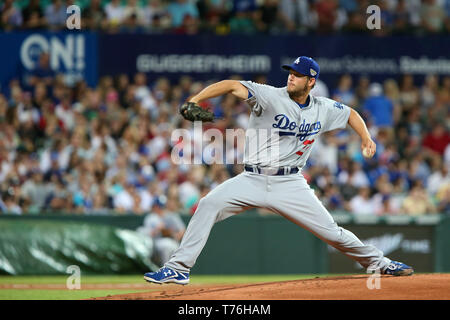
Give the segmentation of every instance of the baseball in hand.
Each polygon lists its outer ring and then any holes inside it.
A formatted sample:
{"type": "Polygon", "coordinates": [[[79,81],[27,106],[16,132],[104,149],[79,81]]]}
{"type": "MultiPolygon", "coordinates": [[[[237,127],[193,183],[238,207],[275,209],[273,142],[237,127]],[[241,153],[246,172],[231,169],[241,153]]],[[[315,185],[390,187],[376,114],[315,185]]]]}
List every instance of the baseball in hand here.
{"type": "Polygon", "coordinates": [[[369,149],[368,148],[364,148],[362,152],[363,156],[366,158],[371,158],[372,156],[370,153],[369,149]]]}

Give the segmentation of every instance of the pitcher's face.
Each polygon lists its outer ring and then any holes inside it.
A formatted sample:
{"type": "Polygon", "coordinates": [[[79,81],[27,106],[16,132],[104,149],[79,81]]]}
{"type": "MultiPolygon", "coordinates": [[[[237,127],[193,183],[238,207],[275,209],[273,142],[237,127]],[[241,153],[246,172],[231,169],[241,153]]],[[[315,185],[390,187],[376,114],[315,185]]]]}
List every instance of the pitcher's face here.
{"type": "Polygon", "coordinates": [[[301,74],[293,70],[289,70],[289,75],[287,81],[287,91],[291,97],[297,97],[307,95],[311,89],[315,81],[315,79],[301,74]]]}

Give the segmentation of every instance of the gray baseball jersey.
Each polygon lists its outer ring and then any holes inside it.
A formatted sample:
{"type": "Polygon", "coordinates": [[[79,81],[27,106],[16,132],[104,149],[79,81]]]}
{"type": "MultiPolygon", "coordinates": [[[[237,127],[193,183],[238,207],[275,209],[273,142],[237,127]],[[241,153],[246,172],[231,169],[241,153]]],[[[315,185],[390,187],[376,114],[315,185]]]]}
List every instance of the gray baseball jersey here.
{"type": "Polygon", "coordinates": [[[339,128],[345,128],[350,114],[350,107],[324,97],[315,97],[310,95],[306,104],[301,105],[290,99],[286,87],[278,88],[249,81],[240,81],[249,90],[251,97],[246,100],[252,109],[246,134],[246,140],[244,158],[243,162],[247,165],[257,165],[263,167],[303,167],[310,154],[315,141],[322,133],[339,128]]]}

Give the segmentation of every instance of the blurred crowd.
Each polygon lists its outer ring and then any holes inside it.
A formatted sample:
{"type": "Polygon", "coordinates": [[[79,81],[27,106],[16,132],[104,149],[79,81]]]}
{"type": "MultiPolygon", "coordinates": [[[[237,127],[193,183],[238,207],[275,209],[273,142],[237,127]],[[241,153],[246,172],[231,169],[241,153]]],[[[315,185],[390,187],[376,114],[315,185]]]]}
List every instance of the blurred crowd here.
{"type": "Polygon", "coordinates": [[[381,36],[389,34],[434,33],[450,33],[450,0],[267,0],[91,0],[4,0],[0,6],[0,28],[5,30],[38,29],[42,28],[56,30],[66,28],[67,13],[65,8],[76,4],[81,10],[81,28],[106,32],[142,32],[188,34],[205,33],[224,34],[241,33],[266,33],[270,34],[291,33],[359,33],[372,32],[381,36]],[[376,11],[367,8],[372,5],[378,5],[381,21],[380,30],[368,30],[367,23],[369,17],[376,11]]]}
{"type": "MultiPolygon", "coordinates": [[[[76,214],[100,214],[123,213],[146,214],[152,210],[156,199],[165,197],[164,210],[188,215],[193,214],[200,198],[219,184],[241,172],[243,147],[241,143],[227,141],[225,148],[232,151],[233,160],[232,164],[174,164],[171,151],[181,142],[171,140],[173,129],[182,128],[192,132],[192,123],[179,116],[178,107],[190,96],[198,92],[212,82],[199,82],[187,76],[181,77],[177,83],[162,77],[153,82],[148,82],[145,73],[102,77],[97,87],[89,87],[83,80],[71,88],[65,84],[62,76],[48,70],[48,54],[42,53],[40,66],[23,80],[13,80],[0,94],[0,211],[17,214],[32,214],[51,212],[70,212],[76,214]]],[[[320,81],[313,90],[313,94],[327,96],[355,108],[365,119],[377,145],[377,152],[374,158],[368,160],[362,157],[359,138],[351,129],[324,134],[317,142],[303,173],[326,207],[332,211],[347,211],[355,214],[388,215],[407,214],[415,216],[433,213],[450,213],[450,77],[430,75],[419,81],[409,74],[377,84],[364,76],[356,78],[345,73],[332,88],[320,81]]],[[[246,129],[250,110],[247,104],[230,94],[203,102],[201,106],[211,109],[220,120],[204,126],[225,132],[228,127],[246,129]]],[[[250,80],[266,83],[263,75],[250,80]]]]}
{"type": "Polygon", "coordinates": [[[450,191],[450,76],[438,77],[434,75],[427,75],[421,83],[417,83],[412,75],[404,74],[398,79],[387,79],[382,83],[371,82],[365,75],[355,79],[344,73],[334,89],[330,91],[330,97],[351,106],[360,113],[365,120],[377,146],[376,156],[369,160],[362,158],[359,137],[349,129],[322,138],[323,145],[316,146],[315,153],[306,172],[310,181],[325,205],[330,210],[342,210],[360,214],[393,215],[406,213],[415,216],[430,213],[449,213],[450,191]]]}

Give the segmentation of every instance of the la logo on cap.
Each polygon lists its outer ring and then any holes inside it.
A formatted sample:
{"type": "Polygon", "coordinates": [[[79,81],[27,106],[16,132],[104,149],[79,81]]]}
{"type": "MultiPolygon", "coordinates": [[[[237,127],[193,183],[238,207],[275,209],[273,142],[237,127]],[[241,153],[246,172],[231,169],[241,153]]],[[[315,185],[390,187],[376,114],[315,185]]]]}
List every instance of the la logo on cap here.
{"type": "Polygon", "coordinates": [[[300,57],[298,57],[295,61],[294,63],[297,64],[301,63],[300,62],[300,57]]]}

